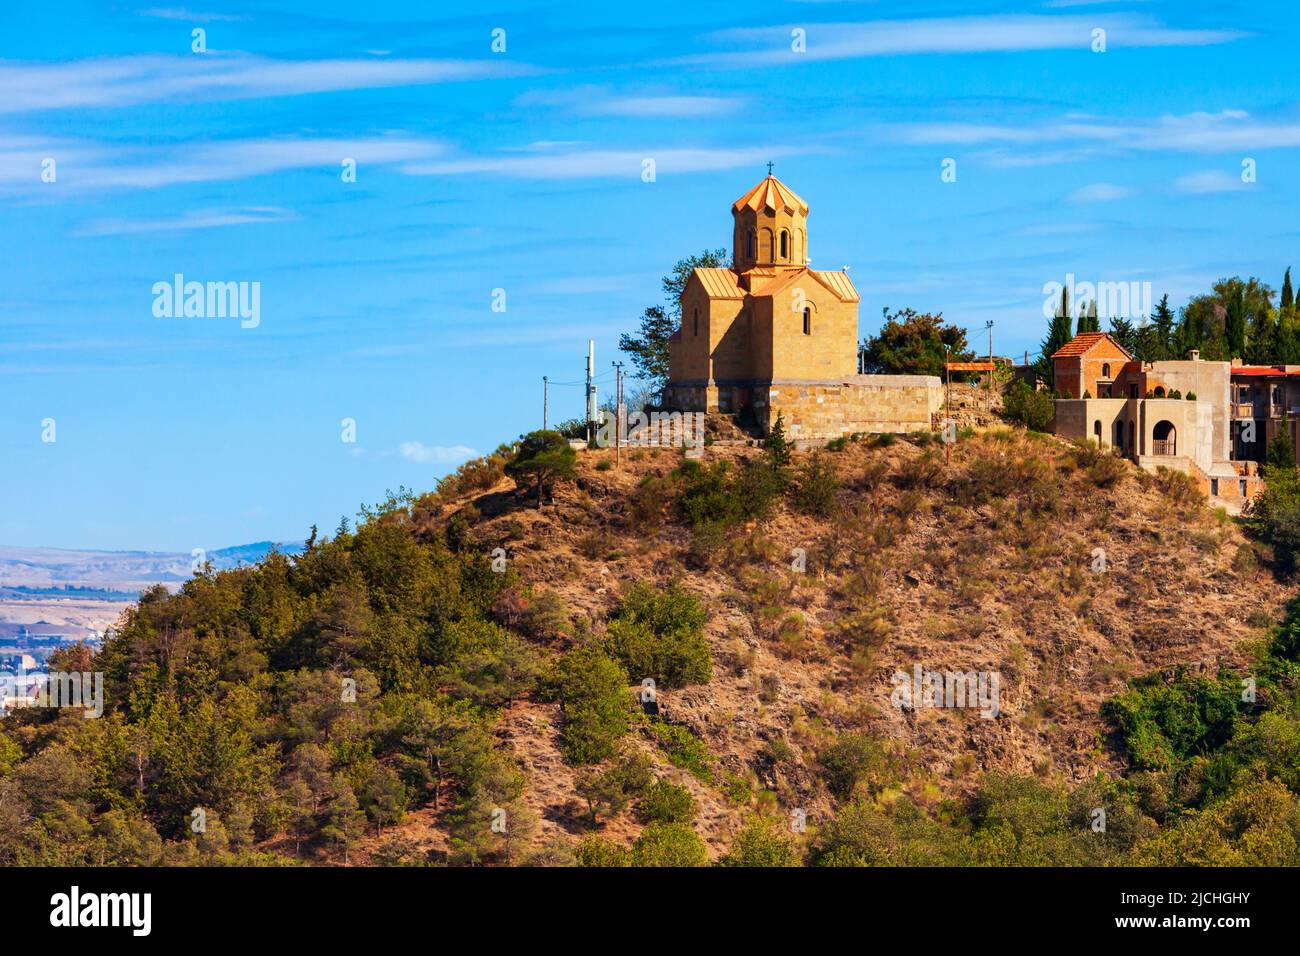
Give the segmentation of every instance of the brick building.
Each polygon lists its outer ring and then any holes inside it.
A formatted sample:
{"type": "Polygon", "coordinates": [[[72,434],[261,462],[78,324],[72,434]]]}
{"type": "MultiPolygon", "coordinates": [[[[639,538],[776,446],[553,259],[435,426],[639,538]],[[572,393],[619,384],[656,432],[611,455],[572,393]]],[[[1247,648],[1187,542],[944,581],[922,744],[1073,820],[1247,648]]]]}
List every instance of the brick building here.
{"type": "Polygon", "coordinates": [[[942,385],[936,376],[870,376],[857,374],[859,294],[845,271],[814,271],[808,258],[807,203],[770,173],[732,205],[733,228],[731,268],[695,268],[680,296],[682,323],[669,339],[670,371],[663,404],[679,410],[733,413],[749,410],[766,434],[782,413],[793,438],[831,438],[853,432],[929,430],[942,401],[942,385]]]}
{"type": "Polygon", "coordinates": [[[1055,387],[1064,397],[1057,400],[1055,432],[1066,437],[1092,440],[1102,447],[1112,447],[1147,471],[1165,467],[1192,475],[1212,502],[1236,511],[1261,489],[1256,456],[1242,453],[1233,401],[1235,368],[1228,362],[1203,361],[1195,351],[1185,360],[1145,362],[1133,359],[1107,332],[1081,333],[1052,356],[1055,387]]]}

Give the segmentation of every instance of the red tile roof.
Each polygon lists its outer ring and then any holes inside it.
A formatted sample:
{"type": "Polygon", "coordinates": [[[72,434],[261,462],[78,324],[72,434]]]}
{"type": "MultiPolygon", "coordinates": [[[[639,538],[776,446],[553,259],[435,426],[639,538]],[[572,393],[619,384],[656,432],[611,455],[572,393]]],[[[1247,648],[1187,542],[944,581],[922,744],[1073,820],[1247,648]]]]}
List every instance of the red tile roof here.
{"type": "Polygon", "coordinates": [[[1131,355],[1125,350],[1107,332],[1086,332],[1077,335],[1051,356],[1052,360],[1062,357],[1069,357],[1082,356],[1104,340],[1108,340],[1127,357],[1131,359],[1131,355]]]}

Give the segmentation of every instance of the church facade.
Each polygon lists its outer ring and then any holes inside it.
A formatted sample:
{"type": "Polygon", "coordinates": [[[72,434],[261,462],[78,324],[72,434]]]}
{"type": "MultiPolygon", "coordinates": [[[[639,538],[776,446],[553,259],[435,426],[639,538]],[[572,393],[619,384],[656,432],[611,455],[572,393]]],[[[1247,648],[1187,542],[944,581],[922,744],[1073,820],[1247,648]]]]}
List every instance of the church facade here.
{"type": "Polygon", "coordinates": [[[942,402],[942,385],[936,376],[857,375],[859,295],[846,271],[815,271],[809,265],[807,229],[808,204],[770,173],[732,205],[733,227],[731,268],[695,268],[680,298],[682,323],[669,339],[670,372],[663,397],[666,408],[724,414],[750,411],[766,435],[781,414],[793,438],[824,439],[852,433],[929,430],[942,402]]]}

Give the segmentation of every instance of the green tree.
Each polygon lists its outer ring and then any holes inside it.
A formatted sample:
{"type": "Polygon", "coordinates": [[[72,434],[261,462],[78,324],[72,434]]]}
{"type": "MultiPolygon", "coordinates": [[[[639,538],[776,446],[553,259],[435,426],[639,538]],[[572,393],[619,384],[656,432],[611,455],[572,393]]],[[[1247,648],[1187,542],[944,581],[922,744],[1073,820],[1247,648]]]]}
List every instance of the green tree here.
{"type": "Polygon", "coordinates": [[[353,788],[340,776],[335,779],[333,786],[335,794],[329,805],[326,824],[322,829],[323,835],[342,849],[344,864],[349,863],[349,851],[362,836],[365,818],[365,814],[361,810],[353,788]]]}
{"type": "Polygon", "coordinates": [[[529,480],[536,481],[537,507],[541,509],[544,494],[557,480],[570,479],[575,476],[576,452],[558,432],[538,430],[522,437],[514,456],[505,466],[505,473],[521,485],[529,480]]]}
{"type": "Polygon", "coordinates": [[[919,313],[909,308],[890,313],[887,306],[883,311],[884,322],[877,335],[864,340],[860,352],[860,359],[863,370],[868,373],[891,374],[915,374],[943,376],[950,351],[952,361],[970,361],[974,354],[968,350],[965,329],[943,323],[942,314],[919,313]]]}
{"type": "Polygon", "coordinates": [[[698,804],[687,789],[660,779],[649,785],[642,794],[638,802],[637,811],[638,816],[644,823],[674,823],[689,824],[698,814],[698,804]]]}
{"type": "Polygon", "coordinates": [[[1290,267],[1288,267],[1285,272],[1280,299],[1279,306],[1282,309],[1292,308],[1295,302],[1291,280],[1290,267]]]}
{"type": "Polygon", "coordinates": [[[628,676],[622,666],[594,645],[582,645],[570,651],[555,666],[555,680],[563,717],[564,752],[567,759],[578,764],[599,762],[613,755],[618,741],[628,730],[632,700],[628,676]]]}
{"type": "Polygon", "coordinates": [[[756,815],[751,817],[737,835],[727,853],[718,860],[720,865],[732,867],[796,867],[800,865],[800,855],[792,839],[782,832],[774,821],[756,815]]]}
{"type": "Polygon", "coordinates": [[[1054,386],[1054,366],[1051,357],[1072,339],[1070,306],[1068,288],[1062,288],[1061,302],[1049,324],[1048,333],[1041,346],[1038,364],[1038,378],[1054,386]]]}
{"type": "Polygon", "coordinates": [[[708,865],[707,849],[701,839],[688,825],[680,823],[656,823],[646,827],[634,843],[632,851],[632,865],[639,867],[699,867],[708,865]]]}
{"type": "Polygon", "coordinates": [[[1176,320],[1175,314],[1168,302],[1169,298],[1167,292],[1156,305],[1151,318],[1155,333],[1154,350],[1152,354],[1143,357],[1148,360],[1166,360],[1177,357],[1172,354],[1173,344],[1173,337],[1176,320]]]}

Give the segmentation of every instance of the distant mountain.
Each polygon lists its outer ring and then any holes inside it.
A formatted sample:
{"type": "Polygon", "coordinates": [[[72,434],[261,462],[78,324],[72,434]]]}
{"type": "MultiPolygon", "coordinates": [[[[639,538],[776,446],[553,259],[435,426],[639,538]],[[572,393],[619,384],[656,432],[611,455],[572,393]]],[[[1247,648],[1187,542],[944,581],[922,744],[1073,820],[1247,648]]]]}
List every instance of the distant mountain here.
{"type": "MultiPolygon", "coordinates": [[[[194,555],[178,552],[121,551],[90,551],[0,546],[0,588],[63,588],[76,586],[135,592],[156,583],[177,585],[190,577],[194,555]]],[[[287,554],[298,554],[304,549],[300,543],[262,541],[210,551],[204,557],[219,571],[259,561],[274,547],[287,554]]]]}

